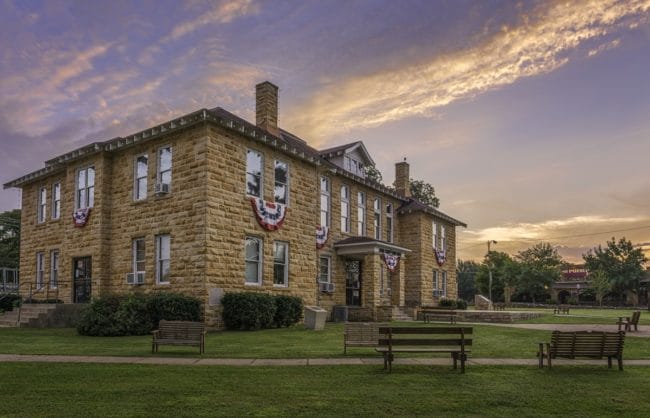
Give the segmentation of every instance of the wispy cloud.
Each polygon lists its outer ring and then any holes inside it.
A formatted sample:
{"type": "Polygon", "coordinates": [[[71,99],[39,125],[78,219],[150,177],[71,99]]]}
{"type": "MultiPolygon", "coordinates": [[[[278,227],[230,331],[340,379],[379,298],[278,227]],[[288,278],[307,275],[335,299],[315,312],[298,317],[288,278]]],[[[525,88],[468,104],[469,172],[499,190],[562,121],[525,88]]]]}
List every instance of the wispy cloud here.
{"type": "MultiPolygon", "coordinates": [[[[486,91],[512,83],[519,79],[549,72],[567,63],[569,52],[588,40],[603,37],[620,26],[629,27],[634,21],[646,18],[642,14],[650,11],[650,0],[637,0],[621,2],[614,0],[593,0],[587,1],[553,3],[535,16],[523,16],[519,26],[503,29],[488,41],[469,49],[433,58],[421,64],[405,66],[396,70],[382,71],[332,82],[316,93],[308,104],[300,104],[300,112],[293,112],[290,123],[295,131],[317,142],[325,137],[357,128],[366,128],[414,116],[431,115],[439,108],[460,99],[469,98],[486,91]]],[[[615,42],[605,47],[616,47],[615,42]]]]}

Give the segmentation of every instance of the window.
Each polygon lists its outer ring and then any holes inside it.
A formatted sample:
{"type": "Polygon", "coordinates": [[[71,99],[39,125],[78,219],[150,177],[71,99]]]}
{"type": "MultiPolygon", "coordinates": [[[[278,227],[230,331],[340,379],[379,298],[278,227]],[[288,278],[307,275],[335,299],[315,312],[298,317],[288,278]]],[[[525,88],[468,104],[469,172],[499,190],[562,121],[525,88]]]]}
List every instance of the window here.
{"type": "MultiPolygon", "coordinates": [[[[132,243],[132,273],[144,273],[146,269],[145,264],[145,238],[135,238],[132,243]]],[[[166,258],[169,259],[169,257],[166,258]]]]}
{"type": "Polygon", "coordinates": [[[387,237],[387,241],[391,243],[393,242],[393,231],[394,227],[393,222],[393,207],[390,203],[386,205],[386,215],[387,237]]]}
{"type": "Polygon", "coordinates": [[[134,201],[143,200],[147,198],[148,162],[148,157],[145,153],[145,155],[141,155],[136,158],[134,172],[134,201]]]}
{"type": "Polygon", "coordinates": [[[437,226],[435,222],[432,222],[432,244],[434,249],[437,249],[438,247],[438,243],[437,226]]]}
{"type": "Polygon", "coordinates": [[[46,213],[46,207],[47,191],[46,187],[42,187],[39,189],[38,200],[38,212],[37,216],[38,220],[38,223],[41,223],[45,221],[46,213]]]}
{"type": "Polygon", "coordinates": [[[276,160],[275,163],[275,181],[274,198],[276,203],[287,205],[289,201],[289,173],[288,164],[284,162],[276,160]]]}
{"type": "Polygon", "coordinates": [[[361,177],[365,177],[364,167],[362,163],[347,155],[344,158],[344,169],[356,175],[361,177]]]}
{"type": "Polygon", "coordinates": [[[58,182],[52,186],[52,219],[59,219],[61,210],[61,184],[58,182]]]}
{"type": "Polygon", "coordinates": [[[357,213],[358,233],[359,236],[364,236],[366,233],[366,222],[365,224],[366,210],[365,206],[366,204],[366,198],[364,192],[358,192],[358,209],[357,213]]]}
{"type": "Polygon", "coordinates": [[[54,249],[51,253],[51,258],[50,269],[51,267],[50,276],[50,288],[54,288],[58,287],[58,281],[59,259],[59,251],[54,249]]]}
{"type": "Polygon", "coordinates": [[[247,195],[263,198],[263,157],[260,152],[252,150],[248,150],[247,153],[246,174],[247,190],[247,195]]]}
{"type": "Polygon", "coordinates": [[[44,253],[39,251],[36,255],[36,285],[38,289],[43,288],[44,284],[44,253]]]}
{"type": "Polygon", "coordinates": [[[288,252],[289,248],[288,243],[284,242],[280,242],[276,241],[274,244],[274,273],[273,282],[275,286],[288,287],[288,265],[289,261],[288,252]]]}
{"type": "Polygon", "coordinates": [[[245,284],[257,285],[261,285],[262,281],[262,264],[263,244],[261,239],[253,237],[246,237],[245,248],[245,284]]]}
{"type": "Polygon", "coordinates": [[[319,273],[318,280],[322,283],[331,283],[331,257],[327,256],[321,256],[320,258],[319,273]]]}
{"type": "Polygon", "coordinates": [[[330,201],[330,185],[329,178],[325,177],[320,177],[320,191],[321,195],[320,206],[320,225],[322,226],[329,227],[330,225],[329,221],[330,201]]]}
{"type": "Polygon", "coordinates": [[[447,286],[447,272],[443,271],[433,270],[433,297],[445,297],[447,293],[446,294],[447,286]]]}
{"type": "Polygon", "coordinates": [[[381,200],[378,196],[374,201],[374,221],[375,239],[380,240],[382,235],[381,232],[381,210],[382,206],[381,204],[381,200]]]}
{"type": "Polygon", "coordinates": [[[440,228],[440,245],[439,249],[443,251],[447,250],[446,249],[446,230],[444,225],[441,225],[440,228]]]}
{"type": "Polygon", "coordinates": [[[341,232],[350,232],[350,202],[349,204],[350,195],[348,186],[343,185],[340,192],[341,194],[341,232]]]}
{"type": "Polygon", "coordinates": [[[156,236],[156,282],[159,284],[165,284],[169,283],[170,269],[170,235],[166,234],[156,236]]]}
{"type": "Polygon", "coordinates": [[[92,208],[94,205],[95,173],[94,166],[78,170],[76,196],[76,209],[87,208],[92,208]]]}

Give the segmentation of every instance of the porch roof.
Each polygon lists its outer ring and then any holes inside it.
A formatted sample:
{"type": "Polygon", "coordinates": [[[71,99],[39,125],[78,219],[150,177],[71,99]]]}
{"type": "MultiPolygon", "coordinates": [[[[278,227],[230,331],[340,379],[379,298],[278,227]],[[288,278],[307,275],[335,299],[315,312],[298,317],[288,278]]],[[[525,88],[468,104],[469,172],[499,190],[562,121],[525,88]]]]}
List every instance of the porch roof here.
{"type": "Polygon", "coordinates": [[[388,242],[367,237],[351,237],[334,243],[334,247],[338,255],[357,256],[372,254],[378,254],[381,252],[395,253],[402,256],[411,252],[411,250],[388,242]]]}

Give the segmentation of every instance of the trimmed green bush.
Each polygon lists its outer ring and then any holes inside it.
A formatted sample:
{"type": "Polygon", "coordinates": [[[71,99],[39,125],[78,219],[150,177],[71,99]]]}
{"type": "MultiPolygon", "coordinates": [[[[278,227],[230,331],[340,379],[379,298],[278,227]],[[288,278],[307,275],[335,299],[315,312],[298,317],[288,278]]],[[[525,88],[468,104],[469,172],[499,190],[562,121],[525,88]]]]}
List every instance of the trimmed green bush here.
{"type": "Polygon", "coordinates": [[[241,293],[226,293],[222,299],[223,311],[223,318],[226,328],[237,330],[254,330],[266,328],[270,328],[273,324],[277,308],[272,296],[263,293],[249,292],[243,292],[241,293]]]}
{"type": "Polygon", "coordinates": [[[95,299],[84,311],[77,325],[77,330],[80,335],[99,336],[144,335],[157,328],[160,319],[172,320],[201,321],[201,304],[198,299],[180,294],[161,292],[148,295],[144,294],[131,294],[127,296],[112,296],[95,299]]]}
{"type": "Polygon", "coordinates": [[[20,295],[13,294],[9,294],[0,299],[0,312],[9,311],[13,310],[13,308],[20,305],[21,299],[20,295]]]}
{"type": "Polygon", "coordinates": [[[439,302],[439,306],[442,307],[453,309],[459,309],[463,310],[467,309],[467,303],[465,300],[459,299],[441,298],[439,302]]]}
{"type": "Polygon", "coordinates": [[[278,327],[288,327],[301,321],[303,310],[303,306],[302,299],[294,296],[276,296],[274,299],[276,306],[276,311],[274,319],[275,325],[278,327]]]}

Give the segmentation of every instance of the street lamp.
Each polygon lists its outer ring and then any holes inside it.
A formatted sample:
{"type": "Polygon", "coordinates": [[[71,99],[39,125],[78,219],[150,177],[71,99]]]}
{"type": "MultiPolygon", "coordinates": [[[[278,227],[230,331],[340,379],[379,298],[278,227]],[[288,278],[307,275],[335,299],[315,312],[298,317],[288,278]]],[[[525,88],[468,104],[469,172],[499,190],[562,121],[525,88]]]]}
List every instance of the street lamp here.
{"type": "Polygon", "coordinates": [[[578,283],[577,282],[576,287],[577,290],[576,295],[577,295],[576,304],[579,305],[580,288],[581,288],[580,284],[578,283]]]}
{"type": "MultiPolygon", "coordinates": [[[[489,280],[489,298],[491,305],[492,303],[492,281],[491,260],[488,259],[488,263],[487,264],[488,268],[489,280]]],[[[487,243],[488,252],[487,255],[489,257],[491,250],[491,244],[497,244],[497,241],[493,240],[488,240],[487,243]]]]}

